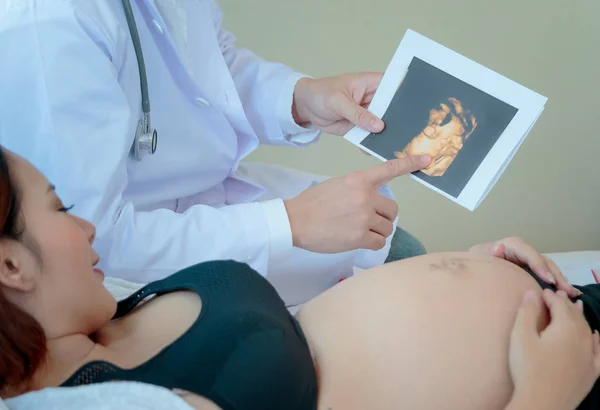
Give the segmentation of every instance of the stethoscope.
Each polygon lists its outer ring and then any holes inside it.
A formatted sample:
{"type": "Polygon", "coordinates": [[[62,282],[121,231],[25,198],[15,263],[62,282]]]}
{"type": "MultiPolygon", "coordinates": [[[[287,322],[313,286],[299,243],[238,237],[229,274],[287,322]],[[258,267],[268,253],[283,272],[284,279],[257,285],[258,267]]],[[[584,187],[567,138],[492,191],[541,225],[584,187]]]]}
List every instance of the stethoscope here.
{"type": "Polygon", "coordinates": [[[156,129],[151,128],[150,113],[150,105],[148,93],[148,88],[146,72],[141,44],[132,8],[129,0],[122,0],[123,5],[127,22],[132,39],[138,64],[138,68],[140,80],[142,99],[142,107],[143,115],[137,126],[134,143],[134,153],[137,160],[140,162],[144,153],[154,154],[156,151],[158,135],[156,129]]]}

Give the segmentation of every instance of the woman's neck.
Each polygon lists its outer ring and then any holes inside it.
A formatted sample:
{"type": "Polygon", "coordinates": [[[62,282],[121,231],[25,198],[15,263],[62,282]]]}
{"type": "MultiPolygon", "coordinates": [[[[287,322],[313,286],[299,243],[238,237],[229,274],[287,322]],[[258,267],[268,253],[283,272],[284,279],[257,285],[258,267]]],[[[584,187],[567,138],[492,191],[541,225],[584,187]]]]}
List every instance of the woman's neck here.
{"type": "Polygon", "coordinates": [[[60,385],[80,367],[84,364],[94,359],[102,347],[88,336],[83,334],[75,334],[47,340],[47,354],[43,364],[33,377],[30,390],[36,390],[48,387],[55,387],[60,385]]]}
{"type": "Polygon", "coordinates": [[[98,354],[98,349],[102,347],[96,343],[88,336],[81,334],[76,334],[47,340],[47,353],[41,365],[31,379],[24,381],[21,385],[15,386],[7,386],[1,389],[0,396],[6,399],[34,391],[49,387],[57,387],[76,371],[80,367],[98,354]]]}

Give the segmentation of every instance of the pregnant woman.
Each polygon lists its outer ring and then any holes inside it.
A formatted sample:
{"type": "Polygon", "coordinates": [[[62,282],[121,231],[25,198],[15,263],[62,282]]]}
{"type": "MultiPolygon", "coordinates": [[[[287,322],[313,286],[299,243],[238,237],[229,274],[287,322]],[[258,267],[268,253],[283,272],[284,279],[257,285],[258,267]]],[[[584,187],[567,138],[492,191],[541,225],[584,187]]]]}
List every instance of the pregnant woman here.
{"type": "Polygon", "coordinates": [[[47,387],[72,386],[121,380],[133,380],[171,388],[198,410],[314,410],[390,409],[540,410],[598,409],[599,400],[600,347],[597,334],[591,332],[598,328],[600,289],[594,286],[573,288],[558,277],[559,286],[581,303],[572,303],[566,293],[504,258],[528,263],[541,276],[547,269],[539,254],[519,242],[506,241],[490,251],[445,253],[421,256],[381,266],[344,281],[306,304],[294,318],[269,282],[246,265],[231,261],[212,261],[189,267],[163,280],[153,282],[119,303],[104,289],[102,272],[93,268],[99,259],[92,248],[94,226],[70,214],[44,177],[27,161],[5,150],[0,155],[0,393],[4,399],[47,387]]]}

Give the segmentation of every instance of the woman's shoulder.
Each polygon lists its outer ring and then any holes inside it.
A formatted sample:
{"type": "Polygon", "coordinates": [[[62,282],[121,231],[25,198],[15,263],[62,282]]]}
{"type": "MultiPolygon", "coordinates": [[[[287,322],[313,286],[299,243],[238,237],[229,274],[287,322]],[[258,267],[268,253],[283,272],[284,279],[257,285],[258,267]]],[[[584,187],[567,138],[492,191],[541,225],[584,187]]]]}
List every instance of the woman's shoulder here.
{"type": "Polygon", "coordinates": [[[230,259],[222,259],[220,260],[216,260],[206,261],[194,264],[175,272],[173,275],[183,275],[200,273],[205,274],[217,274],[226,273],[224,274],[238,273],[255,274],[260,276],[249,264],[230,259]]]}
{"type": "Polygon", "coordinates": [[[115,318],[127,313],[149,296],[167,293],[179,290],[190,290],[207,295],[217,289],[220,293],[226,289],[228,293],[251,289],[255,291],[261,289],[272,288],[271,284],[260,274],[246,263],[233,260],[213,260],[198,263],[179,270],[164,278],[151,282],[119,302],[115,318]]]}
{"type": "Polygon", "coordinates": [[[191,287],[208,289],[216,287],[221,287],[233,284],[241,285],[251,282],[259,282],[266,281],[266,279],[246,263],[237,261],[230,259],[223,259],[200,262],[179,270],[161,280],[156,281],[149,284],[148,288],[159,292],[163,290],[185,287],[191,287]]]}
{"type": "Polygon", "coordinates": [[[232,260],[214,260],[201,262],[179,270],[164,278],[149,283],[118,302],[117,309],[113,319],[119,318],[132,311],[150,297],[181,290],[189,290],[194,291],[205,296],[217,289],[221,291],[226,289],[230,291],[236,288],[243,289],[258,279],[268,283],[261,275],[245,263],[232,260]]]}

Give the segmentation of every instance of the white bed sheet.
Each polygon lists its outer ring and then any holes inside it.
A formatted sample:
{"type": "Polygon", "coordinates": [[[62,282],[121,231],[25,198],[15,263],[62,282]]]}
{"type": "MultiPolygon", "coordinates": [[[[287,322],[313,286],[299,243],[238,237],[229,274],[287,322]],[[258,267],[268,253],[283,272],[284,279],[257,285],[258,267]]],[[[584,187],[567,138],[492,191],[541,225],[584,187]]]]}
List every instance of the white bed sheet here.
{"type": "Polygon", "coordinates": [[[600,280],[600,250],[597,251],[564,252],[562,253],[550,253],[545,255],[556,263],[570,283],[576,285],[584,285],[598,282],[591,271],[595,271],[600,280]]]}

